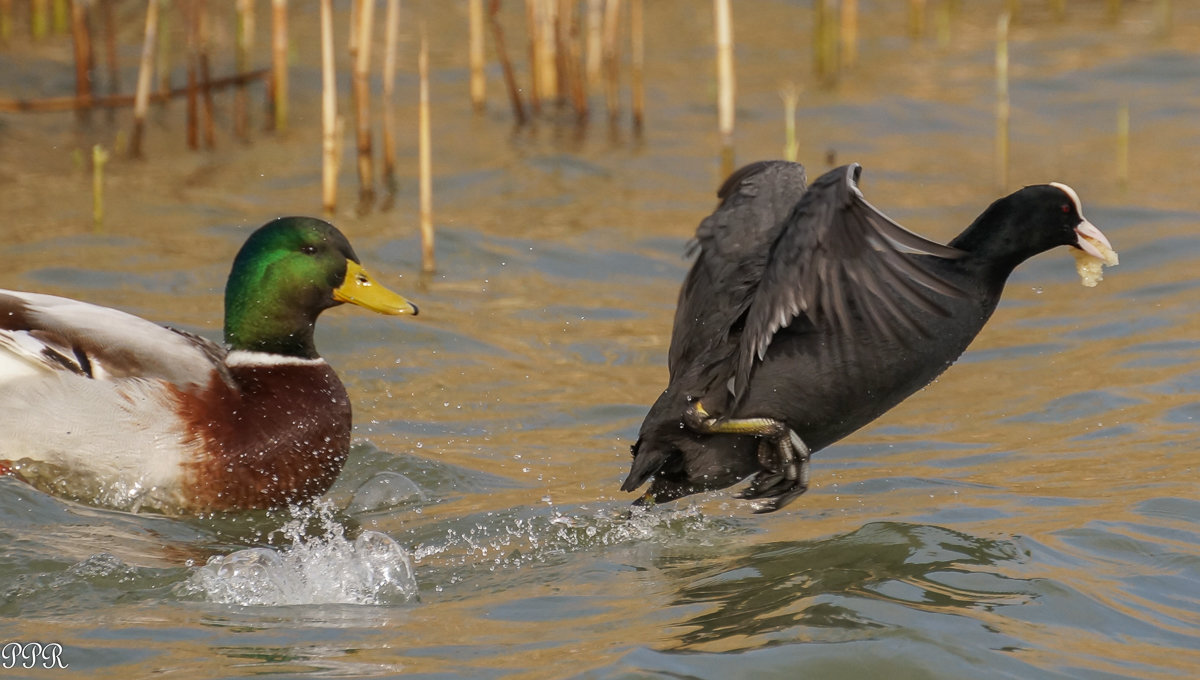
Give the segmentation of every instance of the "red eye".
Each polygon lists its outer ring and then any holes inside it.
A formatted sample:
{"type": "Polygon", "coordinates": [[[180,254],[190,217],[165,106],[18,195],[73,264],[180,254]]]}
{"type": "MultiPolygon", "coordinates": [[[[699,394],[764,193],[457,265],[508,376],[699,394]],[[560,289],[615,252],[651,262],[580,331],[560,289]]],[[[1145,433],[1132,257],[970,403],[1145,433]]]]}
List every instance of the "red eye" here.
{"type": "Polygon", "coordinates": [[[1069,204],[1063,204],[1061,207],[1063,213],[1065,214],[1069,213],[1071,209],[1069,204]]]}

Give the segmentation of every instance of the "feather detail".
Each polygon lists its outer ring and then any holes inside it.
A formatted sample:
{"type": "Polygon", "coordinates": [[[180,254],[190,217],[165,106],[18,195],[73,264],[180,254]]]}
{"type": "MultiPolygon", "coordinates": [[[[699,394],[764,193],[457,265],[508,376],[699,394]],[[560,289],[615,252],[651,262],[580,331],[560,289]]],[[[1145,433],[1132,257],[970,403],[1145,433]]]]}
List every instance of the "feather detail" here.
{"type": "MultiPolygon", "coordinates": [[[[745,327],[731,365],[734,403],[744,394],[755,365],[764,359],[776,334],[802,315],[818,328],[828,328],[845,337],[852,333],[856,324],[865,324],[869,333],[892,342],[909,342],[929,335],[906,311],[909,306],[943,317],[948,313],[939,298],[963,296],[963,292],[922,264],[919,257],[958,259],[966,253],[926,239],[900,226],[866,201],[857,185],[862,167],[853,164],[830,171],[816,180],[800,198],[782,224],[771,247],[767,264],[746,310],[745,327]]],[[[852,353],[852,347],[833,346],[830,351],[852,353]]]]}

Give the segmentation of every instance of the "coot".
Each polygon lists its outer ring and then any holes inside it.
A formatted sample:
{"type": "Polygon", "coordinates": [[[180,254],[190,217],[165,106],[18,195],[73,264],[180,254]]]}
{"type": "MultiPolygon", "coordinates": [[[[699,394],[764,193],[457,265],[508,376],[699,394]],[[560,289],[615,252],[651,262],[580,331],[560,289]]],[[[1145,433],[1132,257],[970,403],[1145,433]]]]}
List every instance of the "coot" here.
{"type": "Polygon", "coordinates": [[[1101,264],[1116,265],[1117,257],[1104,235],[1083,217],[1078,194],[1059,183],[1029,186],[994,202],[948,246],[935,243],[904,229],[867,202],[857,186],[862,167],[854,163],[822,174],[807,190],[801,164],[765,160],[735,171],[718,191],[719,205],[698,227],[695,244],[699,254],[681,289],[669,352],[669,384],[647,414],[632,450],[634,460],[621,490],[634,491],[653,476],[650,488],[636,503],[664,502],[702,491],[725,488],[753,475],[740,497],[760,500],[756,512],[777,511],[809,488],[809,455],[861,428],[937,377],[960,356],[994,311],[1009,275],[1024,260],[1060,245],[1074,248],[1085,285],[1094,285],[1101,264]]]}

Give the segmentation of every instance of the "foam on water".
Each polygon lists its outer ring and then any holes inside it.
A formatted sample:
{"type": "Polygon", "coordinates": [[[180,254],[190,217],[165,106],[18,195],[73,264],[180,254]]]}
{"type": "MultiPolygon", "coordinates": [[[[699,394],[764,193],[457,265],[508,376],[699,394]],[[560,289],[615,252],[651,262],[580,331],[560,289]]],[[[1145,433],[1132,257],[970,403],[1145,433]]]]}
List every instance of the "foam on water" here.
{"type": "Polygon", "coordinates": [[[390,604],[407,601],[417,593],[417,586],[409,553],[386,534],[374,531],[364,531],[352,541],[346,537],[342,526],[333,519],[328,508],[301,511],[279,530],[291,544],[282,548],[254,547],[211,558],[194,572],[184,586],[185,591],[200,594],[212,602],[250,606],[311,605],[318,604],[390,604]],[[306,536],[305,526],[314,518],[320,522],[323,533],[315,537],[306,536]]]}

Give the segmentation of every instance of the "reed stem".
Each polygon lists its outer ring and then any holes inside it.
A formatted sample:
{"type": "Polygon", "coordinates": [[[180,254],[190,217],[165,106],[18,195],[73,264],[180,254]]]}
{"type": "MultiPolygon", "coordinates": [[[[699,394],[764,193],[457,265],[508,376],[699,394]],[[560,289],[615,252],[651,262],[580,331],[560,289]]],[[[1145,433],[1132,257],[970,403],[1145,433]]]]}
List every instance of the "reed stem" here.
{"type": "MultiPolygon", "coordinates": [[[[255,4],[253,0],[237,0],[236,10],[237,14],[236,33],[235,68],[238,73],[246,71],[249,67],[250,54],[253,49],[255,26],[255,4]]],[[[249,132],[248,95],[245,85],[241,84],[234,90],[234,108],[233,119],[235,137],[244,142],[249,140],[249,132]]]]}
{"type": "MultiPolygon", "coordinates": [[[[185,16],[184,21],[185,25],[187,57],[186,62],[187,97],[186,112],[186,136],[188,148],[194,150],[199,149],[199,128],[198,79],[198,37],[196,33],[196,23],[193,16],[185,16]]],[[[188,8],[194,12],[195,6],[194,2],[189,2],[188,8]]]]}
{"type": "Polygon", "coordinates": [[[538,0],[525,0],[526,14],[526,26],[528,42],[528,53],[530,73],[530,103],[534,116],[540,114],[542,93],[541,89],[542,77],[541,71],[542,63],[540,58],[539,35],[540,22],[538,17],[540,5],[538,0]]]}
{"type": "Polygon", "coordinates": [[[606,0],[603,36],[603,56],[605,79],[605,97],[610,123],[616,124],[619,114],[619,70],[620,60],[618,39],[620,23],[621,0],[606,0]]]}
{"type": "MultiPolygon", "coordinates": [[[[172,5],[166,3],[170,0],[153,0],[162,6],[160,11],[158,32],[159,38],[159,43],[156,49],[156,60],[155,71],[158,75],[158,81],[157,86],[159,95],[172,90],[171,79],[171,48],[172,42],[170,12],[172,5]]],[[[160,103],[164,106],[170,97],[159,98],[160,103]]]]}
{"type": "Polygon", "coordinates": [[[541,62],[539,70],[542,79],[541,86],[541,95],[543,99],[551,101],[558,101],[560,97],[558,59],[557,30],[557,0],[538,0],[537,54],[541,62]]]}
{"type": "Polygon", "coordinates": [[[276,132],[282,133],[286,131],[288,114],[288,70],[287,66],[288,32],[287,0],[272,0],[272,70],[271,89],[272,115],[270,119],[276,132]]]}
{"type": "Polygon", "coordinates": [[[856,66],[858,57],[858,0],[842,0],[840,11],[840,52],[841,64],[848,69],[852,69],[856,66]]]}
{"type": "Polygon", "coordinates": [[[796,114],[799,98],[799,91],[794,82],[787,82],[779,92],[784,105],[785,143],[783,150],[783,159],[789,161],[796,162],[798,158],[798,141],[796,131],[796,114]]]}
{"type": "Polygon", "coordinates": [[[422,24],[418,60],[419,83],[418,130],[420,225],[422,260],[422,271],[429,274],[436,271],[432,209],[431,129],[431,121],[429,97],[428,58],[428,48],[424,25],[422,24]]]}
{"type": "MultiPolygon", "coordinates": [[[[19,99],[0,99],[0,112],[56,112],[76,110],[81,105],[75,95],[63,97],[55,97],[23,100],[19,99]]],[[[212,80],[209,84],[211,90],[215,91],[241,83],[259,80],[268,80],[270,75],[268,69],[260,69],[212,80]]],[[[113,96],[93,97],[87,108],[117,108],[134,106],[136,102],[135,95],[122,94],[113,96]]],[[[164,103],[171,99],[188,95],[188,87],[178,87],[165,92],[157,91],[150,93],[149,98],[151,102],[164,103]]]]}
{"type": "Polygon", "coordinates": [[[588,114],[586,79],[583,69],[581,39],[581,19],[576,10],[575,0],[559,0],[560,29],[562,33],[560,50],[563,80],[575,110],[577,121],[581,124],[586,121],[588,114]]]}
{"type": "Polygon", "coordinates": [[[332,0],[320,0],[321,51],[322,59],[322,127],[323,131],[322,202],[324,212],[329,216],[335,211],[337,198],[337,178],[340,162],[339,155],[336,78],[334,55],[333,32],[333,15],[332,0]]]}
{"type": "Polygon", "coordinates": [[[489,9],[489,23],[491,27],[498,57],[500,61],[504,78],[515,120],[518,126],[525,124],[527,118],[511,63],[507,53],[503,31],[498,19],[498,14],[500,6],[500,0],[492,0],[489,9]]]}
{"type": "Polygon", "coordinates": [[[153,67],[157,42],[159,6],[158,0],[150,0],[147,4],[143,44],[136,89],[134,111],[134,128],[131,136],[130,155],[135,158],[143,157],[142,145],[145,123],[145,118],[148,108],[151,81],[153,77],[153,67]]]}
{"type": "Polygon", "coordinates": [[[372,139],[370,123],[369,74],[370,63],[371,29],[374,19],[374,0],[355,0],[357,24],[353,31],[358,35],[352,51],[354,60],[353,69],[353,103],[355,111],[355,122],[358,176],[360,184],[360,209],[364,209],[372,203],[374,198],[372,139]]]}
{"type": "Polygon", "coordinates": [[[730,0],[714,0],[714,13],[717,71],[718,103],[718,125],[722,154],[722,176],[732,173],[733,157],[733,135],[735,120],[735,87],[733,55],[733,31],[730,0]]]}
{"type": "Polygon", "coordinates": [[[202,101],[204,143],[206,148],[211,149],[215,147],[215,118],[213,94],[210,84],[211,80],[209,55],[210,49],[207,0],[192,0],[194,8],[193,20],[195,27],[197,42],[197,53],[202,101]]]}
{"type": "Polygon", "coordinates": [[[643,128],[645,103],[644,82],[645,42],[644,9],[643,0],[631,0],[630,24],[631,34],[631,75],[632,97],[632,123],[635,134],[640,134],[643,128]]]}
{"type": "Polygon", "coordinates": [[[398,185],[396,178],[396,118],[395,95],[396,63],[399,17],[399,0],[388,0],[385,18],[385,51],[383,69],[383,124],[382,129],[383,141],[383,182],[390,200],[397,191],[398,185]]]}
{"type": "Polygon", "coordinates": [[[109,159],[109,153],[98,144],[93,146],[93,226],[97,231],[102,227],[104,220],[104,199],[103,192],[104,184],[103,175],[104,167],[109,159]]]}
{"type": "Polygon", "coordinates": [[[76,110],[81,119],[87,119],[92,97],[92,78],[93,70],[92,43],[86,6],[79,2],[71,4],[71,23],[73,39],[76,81],[76,97],[80,100],[80,105],[76,110]]]}
{"type": "Polygon", "coordinates": [[[53,0],[52,7],[52,24],[53,32],[57,34],[62,34],[66,33],[69,25],[69,16],[74,8],[70,6],[78,3],[74,0],[53,0]]]}
{"type": "Polygon", "coordinates": [[[469,46],[470,80],[470,94],[473,107],[477,113],[484,111],[486,104],[486,88],[483,25],[484,18],[483,5],[483,0],[468,0],[469,46]]]}
{"type": "Polygon", "coordinates": [[[838,44],[840,31],[834,24],[833,8],[830,0],[814,0],[814,34],[813,38],[814,58],[814,67],[818,80],[826,87],[831,87],[836,84],[838,77],[838,44]]]}
{"type": "Polygon", "coordinates": [[[596,89],[601,87],[603,53],[602,48],[602,37],[604,6],[604,0],[587,0],[586,11],[586,28],[585,69],[590,89],[596,89]]]}
{"type": "Polygon", "coordinates": [[[39,41],[45,38],[48,32],[49,26],[49,9],[48,0],[31,0],[30,5],[30,28],[31,34],[35,41],[39,41]]]}
{"type": "Polygon", "coordinates": [[[104,29],[105,51],[106,66],[108,71],[107,92],[109,96],[115,95],[119,90],[119,70],[116,37],[116,26],[114,14],[114,0],[99,0],[104,29]]]}

